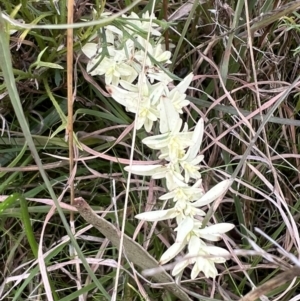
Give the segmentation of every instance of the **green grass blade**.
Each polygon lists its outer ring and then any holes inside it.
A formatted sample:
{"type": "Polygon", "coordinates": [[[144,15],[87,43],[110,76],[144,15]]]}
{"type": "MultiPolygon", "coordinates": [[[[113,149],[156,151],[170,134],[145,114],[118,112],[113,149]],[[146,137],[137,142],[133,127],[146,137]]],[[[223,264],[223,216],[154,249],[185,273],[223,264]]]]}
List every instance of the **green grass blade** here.
{"type": "Polygon", "coordinates": [[[13,206],[19,199],[19,194],[17,193],[15,193],[13,194],[8,197],[1,203],[0,204],[0,217],[4,210],[5,210],[13,206]]]}
{"type": "Polygon", "coordinates": [[[97,287],[103,294],[108,301],[111,298],[105,290],[91,269],[74,237],[64,214],[59,204],[56,196],[46,173],[44,169],[33,140],[25,117],[15,82],[14,75],[12,71],[12,64],[11,57],[9,49],[8,34],[5,29],[6,28],[4,20],[0,11],[0,63],[2,70],[4,79],[6,83],[7,88],[15,113],[32,154],[33,158],[34,158],[49,193],[51,197],[54,201],[57,209],[61,218],[63,224],[79,257],[82,261],[85,268],[90,276],[97,286],[97,287]]]}
{"type": "Polygon", "coordinates": [[[34,233],[32,227],[28,210],[27,201],[22,195],[18,194],[17,195],[18,199],[20,200],[21,208],[21,215],[24,228],[26,236],[32,251],[36,259],[38,256],[38,244],[35,239],[34,233]]]}

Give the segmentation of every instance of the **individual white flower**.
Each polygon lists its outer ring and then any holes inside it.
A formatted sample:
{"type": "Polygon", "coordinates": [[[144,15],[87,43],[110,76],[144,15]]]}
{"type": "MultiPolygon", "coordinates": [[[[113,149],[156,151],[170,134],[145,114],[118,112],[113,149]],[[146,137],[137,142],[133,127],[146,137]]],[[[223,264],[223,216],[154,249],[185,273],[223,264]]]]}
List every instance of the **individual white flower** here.
{"type": "Polygon", "coordinates": [[[206,278],[215,278],[218,273],[214,263],[223,263],[227,260],[225,259],[230,256],[230,253],[225,249],[213,246],[208,246],[201,240],[197,236],[192,236],[189,241],[188,248],[188,254],[184,256],[184,258],[177,263],[172,271],[172,276],[179,276],[186,267],[191,264],[195,264],[191,272],[191,279],[195,279],[202,270],[206,278]]]}
{"type": "Polygon", "coordinates": [[[149,69],[157,65],[156,62],[164,64],[170,64],[171,52],[169,51],[164,51],[161,44],[156,44],[158,45],[152,46],[147,40],[143,40],[143,43],[140,45],[144,48],[138,51],[137,51],[135,55],[135,59],[139,61],[142,65],[144,63],[145,51],[147,48],[147,55],[145,63],[147,69],[149,69]]]}
{"type": "Polygon", "coordinates": [[[157,62],[165,64],[170,64],[172,63],[170,59],[172,54],[171,53],[170,51],[163,50],[162,46],[160,43],[156,45],[153,48],[151,44],[150,45],[150,49],[148,46],[148,52],[157,62]]]}
{"type": "Polygon", "coordinates": [[[178,186],[184,179],[182,175],[178,172],[172,163],[168,163],[170,164],[162,165],[138,165],[126,166],[124,169],[128,172],[132,172],[133,174],[147,176],[152,176],[153,179],[159,179],[166,178],[167,182],[167,185],[168,189],[172,190],[178,186]]]}
{"type": "Polygon", "coordinates": [[[146,221],[153,222],[162,221],[164,220],[176,218],[177,223],[179,224],[188,217],[193,217],[196,215],[205,216],[205,212],[198,208],[191,206],[191,204],[183,201],[178,201],[174,207],[169,209],[159,210],[140,213],[135,216],[135,218],[146,221]]]}
{"type": "MultiPolygon", "coordinates": [[[[183,213],[182,215],[178,215],[176,218],[177,223],[179,223],[184,217],[189,216],[194,218],[196,215],[199,216],[205,216],[206,214],[204,211],[198,208],[195,208],[191,203],[187,202],[185,204],[185,209],[184,207],[183,213]]],[[[180,201],[177,201],[176,206],[175,205],[176,209],[179,205],[180,204],[184,202],[180,201]]]]}
{"type": "Polygon", "coordinates": [[[163,153],[159,157],[160,159],[169,157],[171,161],[176,162],[178,158],[182,157],[184,153],[184,149],[192,145],[192,132],[189,132],[187,124],[186,123],[181,131],[182,124],[182,120],[178,119],[177,123],[171,131],[166,133],[149,137],[143,139],[142,142],[152,149],[159,149],[163,153]]]}
{"type": "Polygon", "coordinates": [[[145,97],[150,98],[152,105],[154,105],[158,107],[161,96],[164,92],[165,88],[165,85],[161,83],[151,84],[147,78],[144,74],[140,74],[138,82],[136,85],[134,85],[124,80],[120,81],[121,86],[125,89],[132,92],[136,93],[137,97],[139,97],[140,90],[142,93],[143,100],[145,97]]]}
{"type": "Polygon", "coordinates": [[[120,83],[125,89],[117,87],[113,85],[106,87],[111,96],[118,102],[126,107],[126,110],[136,114],[137,122],[137,129],[143,128],[141,127],[144,126],[146,131],[150,132],[154,121],[158,120],[159,112],[157,106],[159,99],[164,87],[160,84],[151,85],[145,77],[136,85],[129,84],[128,82],[122,80],[120,83]]]}
{"type": "Polygon", "coordinates": [[[131,56],[135,58],[130,62],[138,72],[142,72],[142,66],[146,66],[144,72],[145,72],[150,82],[153,84],[154,80],[164,83],[166,87],[173,79],[163,70],[158,66],[161,64],[170,64],[171,52],[163,50],[161,44],[157,44],[153,46],[147,40],[143,39],[138,47],[142,48],[135,51],[133,56],[131,56]],[[147,55],[144,54],[147,49],[147,55]]]}
{"type": "Polygon", "coordinates": [[[190,161],[186,160],[179,160],[179,162],[184,171],[185,177],[185,182],[189,183],[190,178],[192,178],[196,180],[201,178],[201,175],[199,171],[200,167],[199,163],[204,159],[204,156],[202,155],[197,156],[197,157],[190,161]]]}
{"type": "Polygon", "coordinates": [[[183,114],[183,110],[182,109],[190,104],[190,101],[186,99],[186,94],[181,93],[178,91],[174,89],[173,89],[169,95],[168,97],[169,99],[173,104],[176,110],[181,114],[183,114]]]}
{"type": "Polygon", "coordinates": [[[181,221],[176,230],[177,232],[176,240],[174,244],[169,248],[167,250],[161,257],[160,261],[159,262],[160,264],[164,264],[168,262],[176,256],[186,245],[188,236],[194,225],[194,221],[191,217],[187,217],[181,221]]]}
{"type": "Polygon", "coordinates": [[[116,86],[119,84],[120,79],[125,79],[131,82],[135,80],[138,75],[134,68],[126,63],[127,59],[126,54],[124,50],[116,50],[113,46],[109,46],[104,50],[108,52],[107,56],[103,56],[103,48],[99,48],[96,43],[88,43],[82,47],[82,51],[90,60],[87,65],[87,70],[92,76],[99,75],[105,75],[105,84],[112,84],[116,86]]]}
{"type": "Polygon", "coordinates": [[[206,238],[213,241],[219,238],[220,233],[224,233],[232,229],[234,225],[225,223],[208,227],[200,230],[195,234],[195,230],[200,224],[191,217],[185,217],[179,224],[176,230],[177,232],[176,242],[163,254],[160,260],[160,264],[165,264],[176,256],[184,247],[188,243],[188,248],[189,252],[181,262],[177,263],[172,272],[172,275],[175,276],[182,272],[185,267],[190,264],[195,263],[191,275],[192,280],[196,278],[200,271],[203,271],[206,277],[215,277],[217,273],[214,263],[221,263],[226,261],[225,257],[230,256],[229,252],[221,248],[213,246],[208,246],[197,236],[200,234],[206,238]]]}
{"type": "Polygon", "coordinates": [[[110,84],[117,86],[118,85],[121,78],[130,76],[134,71],[131,67],[124,63],[117,63],[114,59],[110,58],[104,57],[102,61],[94,68],[94,67],[97,63],[96,59],[91,60],[88,64],[87,66],[87,70],[92,76],[99,75],[105,75],[105,82],[107,85],[110,84]]]}
{"type": "MultiPolygon", "coordinates": [[[[204,193],[196,187],[200,184],[196,183],[193,187],[189,187],[190,191],[186,190],[182,192],[182,198],[178,194],[178,198],[176,198],[176,194],[170,193],[164,194],[160,199],[166,199],[173,198],[173,202],[176,202],[174,208],[162,210],[153,211],[141,213],[135,216],[136,218],[147,221],[160,221],[168,219],[176,218],[177,223],[178,225],[184,220],[188,217],[192,218],[196,215],[205,216],[205,212],[202,210],[193,206],[191,202],[187,199],[193,200],[204,193]],[[185,196],[186,192],[188,195],[187,197],[185,196]],[[194,192],[195,196],[191,196],[194,192]]],[[[199,231],[202,225],[200,222],[196,221],[193,226],[194,232],[199,231]]],[[[176,179],[176,184],[179,185],[183,182],[176,179]]],[[[154,168],[150,168],[147,170],[153,172],[154,168]]],[[[181,188],[188,188],[181,185],[181,188]]],[[[126,170],[130,170],[127,166],[126,170]]],[[[131,171],[134,173],[134,170],[131,171]]],[[[134,168],[135,166],[131,166],[134,168]]]]}
{"type": "Polygon", "coordinates": [[[157,120],[159,116],[159,112],[157,109],[157,105],[159,96],[163,90],[159,84],[155,85],[151,85],[145,77],[141,77],[143,78],[138,85],[139,87],[132,85],[130,85],[124,81],[122,81],[122,85],[126,88],[131,90],[132,92],[136,92],[135,96],[137,100],[136,102],[136,106],[131,108],[131,112],[135,113],[137,117],[137,126],[136,124],[137,129],[141,129],[143,125],[148,133],[152,130],[153,122],[157,120]],[[138,101],[140,96],[142,98],[138,101]],[[140,92],[142,93],[141,96],[140,92]]]}
{"type": "Polygon", "coordinates": [[[192,205],[190,202],[186,202],[182,200],[178,200],[175,205],[176,210],[177,208],[178,213],[176,217],[176,220],[177,224],[178,224],[187,217],[189,217],[193,218],[197,215],[200,216],[204,216],[207,214],[202,210],[193,206],[192,205]]]}
{"type": "Polygon", "coordinates": [[[200,167],[198,164],[204,159],[204,155],[198,155],[199,150],[202,142],[202,139],[204,131],[204,126],[203,119],[200,119],[197,124],[193,132],[193,136],[192,139],[193,143],[189,148],[185,155],[181,158],[178,161],[182,168],[183,168],[185,175],[185,182],[188,183],[190,179],[191,178],[196,179],[196,180],[201,178],[201,174],[199,172],[200,167]]]}
{"type": "MultiPolygon", "coordinates": [[[[207,214],[202,210],[193,206],[192,203],[183,199],[178,199],[176,200],[177,201],[173,200],[175,203],[174,209],[175,208],[177,213],[176,217],[174,214],[174,216],[178,225],[184,220],[188,217],[192,218],[193,220],[196,215],[200,216],[204,216],[207,214]]],[[[196,226],[193,228],[198,229],[196,226]]]]}
{"type": "Polygon", "coordinates": [[[196,260],[195,264],[191,272],[191,279],[195,279],[201,271],[203,272],[206,278],[214,278],[216,277],[218,273],[216,268],[214,264],[217,263],[225,263],[228,257],[229,259],[230,255],[230,254],[226,249],[214,246],[205,246],[198,252],[198,256],[196,260]]]}
{"type": "MultiPolygon", "coordinates": [[[[166,103],[172,103],[172,104],[174,108],[173,110],[177,111],[179,113],[183,113],[182,108],[185,106],[189,105],[190,102],[186,99],[186,94],[184,94],[185,91],[189,86],[192,80],[193,76],[193,74],[192,73],[187,76],[174,88],[170,91],[167,88],[165,96],[163,97],[166,99],[166,103]]],[[[172,114],[174,114],[173,111],[172,114]]],[[[163,132],[165,131],[160,131],[163,132]]]]}
{"type": "Polygon", "coordinates": [[[182,185],[178,185],[179,182],[177,182],[177,187],[171,191],[159,197],[160,201],[161,200],[173,199],[174,202],[177,202],[179,200],[186,202],[192,202],[199,199],[204,193],[203,194],[203,189],[198,187],[197,188],[198,184],[197,182],[197,186],[191,186],[183,182],[179,183],[182,185]]]}
{"type": "MultiPolygon", "coordinates": [[[[193,77],[193,74],[191,73],[180,83],[170,92],[168,88],[164,90],[165,94],[161,99],[160,110],[160,131],[162,134],[171,131],[175,127],[178,122],[178,119],[180,119],[179,113],[182,112],[181,109],[183,105],[187,103],[181,98],[177,100],[176,97],[179,95],[183,94],[185,99],[184,91],[188,88],[193,77]]],[[[196,136],[198,136],[198,131],[193,135],[194,143],[196,143],[195,140],[196,136]]],[[[195,131],[200,126],[196,126],[195,131]]],[[[199,147],[198,149],[197,151],[199,151],[199,147]]]]}
{"type": "Polygon", "coordinates": [[[146,100],[142,102],[140,102],[139,108],[137,114],[137,124],[136,126],[137,130],[142,128],[143,125],[146,131],[146,132],[150,132],[152,128],[153,124],[153,122],[157,120],[159,114],[155,106],[152,106],[151,103],[150,98],[146,98],[146,100]]]}
{"type": "Polygon", "coordinates": [[[187,242],[186,238],[185,240],[178,242],[176,242],[168,248],[166,252],[164,253],[158,263],[162,265],[168,262],[174,258],[180,252],[184,249],[187,243],[187,242]]]}
{"type": "MultiPolygon", "coordinates": [[[[165,175],[166,180],[166,184],[169,190],[171,191],[180,185],[180,184],[184,179],[182,175],[180,173],[177,167],[177,164],[173,164],[171,161],[168,165],[167,163],[167,171],[165,175]]],[[[152,179],[153,178],[154,179],[159,175],[153,175],[152,179]]]]}
{"type": "Polygon", "coordinates": [[[186,95],[185,92],[189,86],[193,78],[193,74],[191,73],[185,77],[177,86],[167,93],[166,97],[171,101],[177,111],[181,114],[183,113],[182,108],[188,106],[191,102],[186,99],[186,95]]]}

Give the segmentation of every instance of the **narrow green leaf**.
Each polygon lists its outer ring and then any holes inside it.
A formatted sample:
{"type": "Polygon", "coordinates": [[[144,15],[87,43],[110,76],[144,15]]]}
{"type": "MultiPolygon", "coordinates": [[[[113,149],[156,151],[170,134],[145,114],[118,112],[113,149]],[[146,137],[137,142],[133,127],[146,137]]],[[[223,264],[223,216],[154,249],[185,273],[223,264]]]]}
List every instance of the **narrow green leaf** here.
{"type": "Polygon", "coordinates": [[[19,194],[17,193],[15,193],[13,194],[8,197],[1,203],[0,204],[0,216],[2,212],[3,214],[3,211],[13,206],[19,199],[19,194]]]}

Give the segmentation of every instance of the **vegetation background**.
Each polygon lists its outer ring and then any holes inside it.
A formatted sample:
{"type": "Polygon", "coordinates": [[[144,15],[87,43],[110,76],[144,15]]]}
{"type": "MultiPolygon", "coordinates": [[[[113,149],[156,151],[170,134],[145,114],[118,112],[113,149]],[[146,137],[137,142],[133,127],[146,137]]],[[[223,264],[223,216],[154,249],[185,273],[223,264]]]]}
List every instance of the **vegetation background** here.
{"type": "MultiPolygon", "coordinates": [[[[133,3],[129,0],[108,2],[79,0],[72,5],[72,1],[31,1],[1,0],[0,7],[3,14],[0,25],[0,115],[2,123],[0,142],[0,247],[0,300],[52,300],[110,300],[113,296],[118,300],[181,300],[162,286],[155,288],[153,278],[139,276],[141,271],[124,258],[117,274],[118,249],[95,228],[90,226],[69,204],[76,197],[82,197],[111,224],[120,229],[124,211],[126,216],[125,233],[144,247],[145,261],[149,255],[157,260],[174,239],[174,224],[165,222],[140,224],[134,217],[135,213],[162,207],[158,197],[164,190],[164,183],[135,177],[131,181],[129,207],[123,208],[127,177],[120,159],[128,159],[133,138],[130,126],[135,118],[107,95],[102,78],[92,78],[85,70],[87,59],[82,55],[81,48],[92,36],[101,34],[102,24],[85,27],[78,22],[92,21],[92,8],[100,18],[102,10],[120,14],[110,22],[121,28],[125,23],[120,16],[124,9],[141,14],[152,6],[154,0],[133,3]],[[44,26],[41,28],[16,27],[7,22],[7,15],[21,23],[44,26]],[[70,33],[63,24],[70,23],[70,12],[74,9],[71,20],[76,24],[70,46],[70,33]],[[62,202],[55,212],[51,206],[58,205],[57,199],[62,202]],[[116,277],[118,281],[117,292],[113,293],[116,277]]],[[[218,266],[220,274],[215,281],[201,277],[194,281],[189,281],[189,269],[184,273],[181,285],[191,300],[238,300],[256,287],[264,286],[263,293],[271,300],[299,300],[299,271],[290,267],[298,264],[300,243],[298,230],[300,198],[299,149],[300,101],[299,84],[300,16],[297,12],[300,7],[300,1],[223,1],[215,0],[184,2],[163,0],[155,2],[155,13],[159,21],[168,18],[168,27],[161,28],[173,53],[171,72],[182,78],[191,71],[196,75],[188,99],[193,103],[185,113],[187,122],[204,117],[206,126],[202,151],[205,156],[205,165],[202,169],[205,189],[219,182],[221,174],[232,174],[250,144],[251,153],[234,183],[214,214],[214,220],[234,223],[236,227],[219,245],[230,249],[233,256],[227,264],[218,266]],[[261,133],[251,146],[251,142],[264,119],[264,125],[261,133]],[[238,111],[247,117],[247,124],[238,111]],[[288,275],[283,270],[295,272],[288,275]]],[[[147,134],[139,130],[136,139],[134,160],[156,160],[156,154],[144,149],[141,140],[147,134]]],[[[253,295],[244,300],[257,300],[253,295]]]]}

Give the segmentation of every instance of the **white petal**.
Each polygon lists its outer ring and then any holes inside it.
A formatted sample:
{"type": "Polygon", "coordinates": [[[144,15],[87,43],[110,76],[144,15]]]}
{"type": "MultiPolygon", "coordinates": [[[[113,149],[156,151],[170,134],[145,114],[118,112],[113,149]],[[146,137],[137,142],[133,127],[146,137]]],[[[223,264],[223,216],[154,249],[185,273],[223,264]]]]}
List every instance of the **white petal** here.
{"type": "Polygon", "coordinates": [[[199,236],[204,239],[211,241],[219,241],[221,240],[221,236],[218,234],[202,234],[202,232],[199,236]]]}
{"type": "Polygon", "coordinates": [[[116,66],[116,70],[120,73],[121,76],[127,77],[125,76],[129,76],[135,71],[132,67],[125,63],[120,63],[116,66]]]}
{"type": "Polygon", "coordinates": [[[194,158],[190,163],[190,164],[195,165],[199,164],[202,160],[203,162],[204,156],[205,155],[199,155],[195,157],[194,158]]]}
{"type": "Polygon", "coordinates": [[[174,208],[170,209],[164,210],[151,211],[142,213],[136,215],[135,218],[142,220],[149,221],[160,221],[168,219],[171,219],[177,216],[178,215],[178,211],[174,208]]]}
{"type": "Polygon", "coordinates": [[[121,86],[125,89],[129,91],[138,93],[138,87],[135,85],[124,80],[121,80],[120,83],[121,86]]]}
{"type": "Polygon", "coordinates": [[[85,44],[82,48],[82,52],[89,58],[91,58],[94,57],[96,54],[98,50],[99,52],[99,46],[95,43],[89,43],[85,44]]]}
{"type": "Polygon", "coordinates": [[[216,277],[218,273],[213,262],[209,260],[198,258],[200,259],[197,259],[196,263],[192,271],[191,275],[191,279],[195,279],[201,270],[204,273],[206,278],[214,278],[216,277]]]}
{"type": "Polygon", "coordinates": [[[119,29],[116,27],[112,25],[107,25],[105,28],[110,31],[117,35],[122,36],[123,36],[123,32],[119,29]]]}
{"type": "Polygon", "coordinates": [[[110,83],[115,86],[118,86],[119,82],[119,80],[120,76],[118,74],[117,76],[115,72],[113,75],[112,73],[112,79],[110,75],[106,75],[105,78],[105,82],[106,84],[110,84],[110,83]]]}
{"type": "Polygon", "coordinates": [[[97,57],[93,57],[88,63],[87,68],[87,72],[89,72],[92,76],[97,75],[101,73],[101,74],[105,74],[107,71],[107,67],[105,63],[105,62],[110,59],[105,58],[107,57],[102,58],[101,56],[95,56],[97,57]]]}
{"type": "Polygon", "coordinates": [[[154,58],[159,62],[164,62],[168,63],[169,59],[170,59],[172,54],[171,53],[170,51],[165,51],[163,52],[158,56],[154,58]]]}
{"type": "Polygon", "coordinates": [[[199,233],[208,234],[222,234],[227,232],[231,230],[235,227],[233,224],[227,223],[221,223],[217,224],[201,229],[199,229],[199,233]]]}
{"type": "Polygon", "coordinates": [[[166,167],[165,167],[161,165],[134,165],[130,166],[126,166],[124,169],[128,172],[130,171],[133,173],[137,175],[152,176],[153,174],[161,172],[166,171],[166,167]]]}
{"type": "Polygon", "coordinates": [[[221,196],[227,191],[231,184],[231,182],[230,178],[219,183],[212,188],[206,193],[197,201],[194,204],[193,202],[193,206],[197,207],[206,205],[212,202],[217,199],[221,196]]]}
{"type": "Polygon", "coordinates": [[[179,261],[174,267],[172,271],[172,276],[175,276],[181,273],[189,264],[190,263],[189,260],[185,259],[183,259],[179,261]]]}
{"type": "Polygon", "coordinates": [[[207,215],[206,214],[204,211],[198,208],[196,208],[196,212],[195,210],[196,215],[203,216],[207,215]]]}
{"type": "Polygon", "coordinates": [[[198,275],[201,271],[200,266],[196,263],[195,263],[192,269],[191,274],[191,279],[194,280],[198,275]]]}
{"type": "Polygon", "coordinates": [[[180,118],[179,114],[172,103],[168,98],[162,96],[161,101],[160,122],[160,132],[163,134],[172,131],[178,124],[180,119],[181,123],[180,126],[181,128],[182,121],[180,118]]]}
{"type": "Polygon", "coordinates": [[[152,120],[148,118],[148,119],[145,120],[144,127],[147,133],[148,131],[148,134],[151,130],[153,125],[153,120],[152,120]]]}
{"type": "Polygon", "coordinates": [[[169,170],[169,172],[165,174],[166,180],[166,184],[169,191],[171,191],[177,188],[184,179],[181,174],[173,170],[169,170]]]}
{"type": "Polygon", "coordinates": [[[175,89],[180,92],[182,93],[186,93],[185,92],[189,86],[192,80],[194,75],[192,74],[194,73],[191,73],[185,77],[174,89],[175,89]]]}
{"type": "Polygon", "coordinates": [[[138,130],[142,128],[145,122],[145,118],[138,117],[137,119],[136,128],[138,130]]]}
{"type": "Polygon", "coordinates": [[[158,80],[156,81],[162,82],[167,85],[167,84],[171,82],[172,80],[164,71],[156,70],[154,72],[154,69],[149,69],[148,73],[147,75],[149,79],[153,82],[153,80],[158,80]]]}
{"type": "Polygon", "coordinates": [[[168,249],[162,256],[159,262],[160,264],[164,264],[171,260],[172,259],[185,247],[186,243],[186,241],[182,241],[182,242],[175,243],[170,247],[168,249]]]}
{"type": "Polygon", "coordinates": [[[107,84],[106,89],[111,96],[112,97],[118,102],[122,105],[126,107],[127,105],[127,101],[125,99],[124,95],[128,94],[129,92],[124,90],[124,89],[117,87],[113,85],[108,85],[107,84]]]}
{"type": "Polygon", "coordinates": [[[187,217],[178,225],[177,230],[177,234],[176,241],[181,241],[185,240],[188,235],[192,230],[194,226],[194,222],[192,218],[188,217],[187,217]]]}
{"type": "Polygon", "coordinates": [[[222,257],[214,257],[212,258],[214,263],[225,263],[226,262],[226,258],[222,257]]]}
{"type": "Polygon", "coordinates": [[[168,137],[169,133],[165,133],[167,134],[162,134],[148,137],[143,139],[142,142],[142,143],[146,144],[149,148],[156,149],[160,149],[167,146],[168,144],[168,137]]]}
{"type": "Polygon", "coordinates": [[[137,78],[138,74],[134,68],[132,68],[132,71],[130,75],[128,76],[122,76],[122,80],[123,79],[129,83],[131,83],[137,78]]]}
{"type": "Polygon", "coordinates": [[[191,256],[197,256],[198,253],[201,247],[201,243],[199,238],[197,236],[193,235],[190,240],[189,243],[188,248],[190,257],[191,256]]]}
{"type": "Polygon", "coordinates": [[[204,130],[204,123],[202,117],[198,122],[194,130],[192,139],[194,143],[189,149],[189,158],[195,158],[197,155],[199,151],[202,141],[204,130]]]}
{"type": "Polygon", "coordinates": [[[175,192],[174,190],[172,191],[167,193],[159,197],[160,200],[167,200],[175,197],[175,192]]]}
{"type": "Polygon", "coordinates": [[[218,257],[225,258],[229,259],[230,255],[230,251],[229,253],[226,249],[214,246],[207,246],[203,249],[205,249],[205,252],[209,253],[210,255],[214,255],[218,257]]]}

